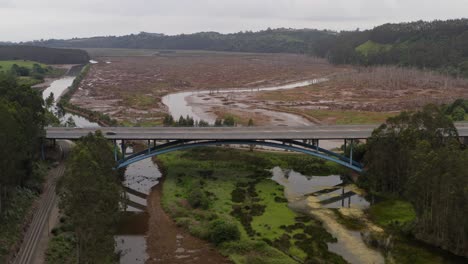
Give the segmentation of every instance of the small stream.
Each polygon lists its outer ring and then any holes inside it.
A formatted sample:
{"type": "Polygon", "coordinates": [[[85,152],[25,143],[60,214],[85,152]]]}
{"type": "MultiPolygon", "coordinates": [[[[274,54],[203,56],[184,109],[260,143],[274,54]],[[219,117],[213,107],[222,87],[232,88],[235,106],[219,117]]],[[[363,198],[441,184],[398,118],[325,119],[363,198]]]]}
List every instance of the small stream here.
{"type": "Polygon", "coordinates": [[[360,232],[346,229],[335,220],[334,213],[328,209],[335,208],[349,208],[358,210],[362,210],[368,208],[370,204],[366,199],[358,194],[354,185],[345,183],[340,175],[320,176],[306,176],[292,170],[283,170],[277,166],[271,170],[273,180],[284,187],[285,197],[288,199],[290,208],[300,213],[308,214],[322,221],[328,232],[338,239],[337,243],[328,243],[328,250],[341,256],[347,261],[352,264],[371,263],[375,264],[384,263],[384,258],[381,253],[366,246],[363,240],[360,232]]]}

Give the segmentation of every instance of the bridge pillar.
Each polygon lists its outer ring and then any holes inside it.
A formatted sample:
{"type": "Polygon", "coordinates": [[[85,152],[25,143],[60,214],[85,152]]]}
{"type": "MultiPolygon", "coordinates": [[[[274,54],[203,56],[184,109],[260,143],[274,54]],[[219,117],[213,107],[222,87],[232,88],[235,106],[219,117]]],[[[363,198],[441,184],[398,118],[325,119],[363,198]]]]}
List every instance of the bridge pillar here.
{"type": "Polygon", "coordinates": [[[149,140],[147,141],[148,149],[148,154],[150,154],[151,150],[151,141],[149,140]]]}
{"type": "Polygon", "coordinates": [[[126,150],[125,140],[122,140],[121,143],[121,149],[123,157],[124,158],[125,158],[126,150]]]}
{"type": "Polygon", "coordinates": [[[116,162],[118,161],[117,148],[118,148],[117,145],[117,141],[115,140],[113,140],[114,146],[114,158],[116,162]]]}
{"type": "Polygon", "coordinates": [[[350,146],[350,160],[349,162],[351,166],[353,163],[353,147],[354,143],[353,145],[354,142],[353,141],[355,140],[351,139],[350,146]]]}
{"type": "Polygon", "coordinates": [[[45,140],[41,139],[41,144],[40,142],[41,148],[41,159],[44,160],[45,160],[45,154],[44,145],[44,141],[45,140]]]}
{"type": "Polygon", "coordinates": [[[461,137],[460,139],[461,143],[467,146],[468,146],[468,137],[461,137]]]}

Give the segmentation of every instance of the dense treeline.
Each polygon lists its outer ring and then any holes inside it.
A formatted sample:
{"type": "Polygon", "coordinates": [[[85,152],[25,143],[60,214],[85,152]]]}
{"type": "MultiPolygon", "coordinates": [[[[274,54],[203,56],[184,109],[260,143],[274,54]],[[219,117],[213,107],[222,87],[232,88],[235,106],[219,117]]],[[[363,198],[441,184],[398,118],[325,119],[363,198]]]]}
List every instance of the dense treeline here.
{"type": "Polygon", "coordinates": [[[29,60],[43,63],[48,64],[83,64],[88,62],[90,58],[86,51],[82,50],[72,49],[63,49],[40,47],[34,46],[12,45],[7,45],[3,46],[0,46],[0,60],[29,60]]]}
{"type": "Polygon", "coordinates": [[[118,258],[114,252],[114,236],[120,210],[120,204],[122,192],[117,171],[113,169],[115,164],[112,145],[103,137],[101,133],[97,131],[96,135],[89,135],[81,139],[74,148],[68,161],[65,175],[60,182],[60,206],[65,216],[65,223],[60,230],[55,230],[56,235],[50,247],[47,258],[49,263],[115,263],[118,258]]]}
{"type": "Polygon", "coordinates": [[[393,64],[404,66],[415,66],[421,68],[428,68],[437,69],[455,75],[468,77],[468,19],[457,19],[459,20],[436,21],[431,22],[419,21],[410,23],[390,24],[385,24],[366,31],[343,32],[337,35],[323,39],[316,44],[316,55],[328,58],[331,63],[346,64],[374,65],[393,64]]]}
{"type": "Polygon", "coordinates": [[[404,112],[398,116],[388,119],[387,122],[374,131],[368,142],[365,157],[367,172],[360,180],[362,185],[377,193],[398,197],[410,201],[415,209],[417,217],[415,225],[411,230],[415,237],[429,243],[443,248],[459,255],[468,256],[468,223],[465,218],[468,212],[468,150],[459,142],[456,128],[450,118],[446,116],[444,110],[431,105],[418,112],[412,113],[404,112]]]}
{"type": "Polygon", "coordinates": [[[95,48],[123,48],[146,49],[165,49],[204,50],[227,51],[252,52],[268,52],[275,53],[279,52],[298,53],[309,53],[313,52],[313,45],[319,39],[331,33],[328,31],[310,30],[274,29],[269,29],[264,31],[254,32],[242,32],[231,34],[222,34],[214,32],[204,32],[192,34],[184,34],[172,36],[167,35],[142,32],[139,34],[134,34],[122,36],[115,36],[99,37],[64,40],[51,39],[50,40],[30,42],[28,45],[35,45],[52,47],[95,48]]]}
{"type": "MultiPolygon", "coordinates": [[[[201,120],[197,121],[192,118],[193,117],[188,116],[184,117],[180,116],[178,120],[174,120],[173,116],[172,115],[166,114],[163,120],[163,125],[165,126],[184,127],[207,127],[211,126],[220,127],[224,126],[227,127],[232,127],[237,125],[237,124],[234,117],[230,115],[227,115],[224,119],[218,118],[215,121],[213,125],[210,125],[207,121],[201,120]]],[[[253,120],[249,118],[248,126],[253,126],[253,120]]]]}
{"type": "Polygon", "coordinates": [[[1,143],[0,154],[2,158],[0,162],[0,185],[5,186],[10,186],[25,185],[32,173],[33,169],[33,163],[39,156],[39,150],[40,138],[44,135],[45,113],[41,96],[38,92],[26,86],[22,86],[18,85],[14,76],[10,75],[0,74],[0,122],[1,126],[0,133],[0,139],[1,143]]]}
{"type": "Polygon", "coordinates": [[[29,87],[17,84],[15,76],[0,73],[0,193],[0,262],[4,263],[6,255],[11,254],[22,232],[22,225],[34,198],[41,192],[43,179],[46,166],[38,161],[40,154],[40,140],[44,133],[43,127],[45,123],[45,112],[40,94],[29,87]]]}
{"type": "Polygon", "coordinates": [[[450,74],[468,77],[468,19],[427,22],[422,21],[394,24],[385,24],[370,30],[360,31],[346,31],[338,32],[322,30],[304,29],[300,30],[290,29],[272,29],[256,32],[242,32],[231,34],[222,34],[214,32],[207,32],[169,36],[162,34],[144,33],[127,35],[60,40],[55,39],[42,41],[29,42],[28,45],[33,45],[53,47],[98,48],[192,49],[222,51],[303,53],[327,58],[330,62],[338,64],[380,65],[389,64],[439,69],[450,74]]]}

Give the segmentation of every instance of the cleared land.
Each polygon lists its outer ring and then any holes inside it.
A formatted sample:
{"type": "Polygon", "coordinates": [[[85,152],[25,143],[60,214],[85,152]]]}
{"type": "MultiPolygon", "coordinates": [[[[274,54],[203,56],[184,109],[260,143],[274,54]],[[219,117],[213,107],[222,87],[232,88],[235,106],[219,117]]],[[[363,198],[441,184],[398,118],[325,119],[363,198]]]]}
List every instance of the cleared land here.
{"type": "Polygon", "coordinates": [[[213,117],[234,116],[238,123],[245,125],[253,118],[255,125],[301,125],[313,123],[332,124],[369,124],[379,123],[403,110],[411,110],[419,108],[428,103],[449,103],[458,98],[468,98],[468,80],[458,79],[435,73],[394,67],[353,68],[333,66],[322,60],[301,55],[281,54],[266,54],[190,51],[130,50],[123,49],[93,49],[88,50],[99,63],[92,65],[91,70],[72,99],[72,103],[84,108],[109,115],[124,124],[145,126],[160,125],[167,110],[161,99],[165,94],[182,91],[212,90],[217,93],[191,96],[186,99],[197,113],[213,117]],[[222,92],[222,88],[249,87],[253,88],[269,86],[322,77],[328,77],[329,81],[300,88],[256,93],[238,93],[234,94],[222,92]]]}
{"type": "MultiPolygon", "coordinates": [[[[120,57],[102,57],[96,58],[100,63],[92,65],[91,70],[72,99],[72,103],[84,108],[108,114],[121,121],[129,121],[134,124],[138,123],[157,124],[167,110],[161,102],[161,97],[171,92],[186,91],[194,91],[202,89],[211,89],[239,87],[253,87],[266,86],[289,82],[316,78],[344,71],[348,69],[333,66],[322,60],[306,56],[286,54],[262,54],[203,52],[183,51],[185,52],[165,53],[148,56],[120,57]]],[[[113,50],[109,53],[113,54],[117,51],[113,50]]]]}
{"type": "Polygon", "coordinates": [[[379,123],[402,110],[415,110],[429,103],[441,104],[450,103],[459,98],[468,98],[468,80],[454,78],[440,74],[411,69],[392,67],[374,67],[365,69],[359,69],[355,72],[346,74],[338,75],[326,82],[296,89],[267,92],[243,99],[248,103],[300,114],[315,119],[321,123],[335,124],[366,123],[379,123]]]}

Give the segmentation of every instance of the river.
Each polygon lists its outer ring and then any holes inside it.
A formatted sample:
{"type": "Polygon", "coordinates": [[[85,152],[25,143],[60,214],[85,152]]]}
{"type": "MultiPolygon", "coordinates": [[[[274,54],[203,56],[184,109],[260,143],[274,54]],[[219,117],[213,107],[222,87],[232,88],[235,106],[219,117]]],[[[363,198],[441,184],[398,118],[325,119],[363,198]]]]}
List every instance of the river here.
{"type": "Polygon", "coordinates": [[[193,117],[193,119],[197,121],[204,120],[213,124],[216,118],[214,115],[208,115],[201,109],[199,109],[189,102],[188,98],[195,95],[205,95],[215,93],[233,94],[234,93],[251,93],[265,91],[285,90],[308,86],[314,84],[327,81],[329,79],[323,78],[316,79],[290,83],[288,84],[268,87],[246,88],[232,88],[218,89],[202,90],[187,92],[182,92],[169,94],[163,97],[162,101],[168,108],[170,113],[176,121],[181,116],[185,117],[188,116],[193,117]]]}
{"type": "MultiPolygon", "coordinates": [[[[318,199],[329,199],[330,203],[323,203],[320,209],[345,207],[366,208],[368,204],[363,197],[355,194],[342,199],[330,199],[339,196],[344,192],[348,192],[351,187],[347,186],[335,187],[343,183],[340,176],[333,175],[326,177],[308,177],[292,171],[285,172],[279,168],[273,168],[272,173],[272,179],[285,187],[285,195],[290,202],[290,207],[298,211],[320,216],[313,212],[324,212],[318,210],[314,211],[307,201],[311,193],[325,189],[337,188],[328,193],[315,198],[318,199]]],[[[140,209],[127,205],[126,212],[126,217],[119,229],[119,233],[115,238],[117,250],[121,252],[120,263],[124,264],[137,263],[145,263],[148,258],[146,250],[146,238],[148,215],[140,209]]],[[[146,207],[146,199],[141,197],[149,195],[152,187],[158,184],[158,180],[161,176],[159,169],[149,158],[140,162],[130,165],[126,170],[123,185],[135,191],[138,195],[127,193],[128,200],[146,207]]],[[[332,227],[333,220],[325,219],[326,214],[320,218],[332,223],[326,226],[329,232],[338,238],[338,243],[328,244],[331,251],[341,255],[351,263],[358,263],[365,255],[367,260],[371,260],[375,263],[381,263],[381,255],[364,246],[360,234],[342,228],[332,227]],[[356,244],[360,245],[357,252],[361,257],[352,252],[356,249],[356,244]],[[352,244],[353,248],[348,247],[352,244]]],[[[193,95],[208,94],[213,92],[211,89],[202,91],[175,93],[163,97],[163,103],[167,105],[171,114],[175,117],[190,115],[196,120],[203,119],[213,124],[215,118],[209,118],[199,115],[200,110],[195,109],[186,99],[193,95]]],[[[271,91],[301,87],[325,81],[327,79],[315,79],[280,86],[245,89],[224,89],[217,92],[228,93],[271,91]]],[[[66,76],[52,82],[48,88],[42,92],[45,100],[52,92],[57,100],[73,82],[76,76],[66,76]]],[[[61,121],[65,121],[69,118],[73,119],[77,127],[101,127],[97,124],[75,114],[66,113],[61,121]]],[[[133,148],[128,148],[128,152],[132,152],[133,148]]]]}
{"type": "MultiPolygon", "coordinates": [[[[121,252],[120,264],[144,264],[148,257],[146,253],[146,234],[147,228],[134,228],[134,226],[147,226],[147,214],[140,209],[127,205],[125,209],[128,213],[126,219],[119,228],[119,234],[115,236],[116,246],[116,250],[121,252]]],[[[142,194],[148,195],[152,186],[156,185],[161,174],[157,165],[153,163],[151,159],[147,159],[140,162],[128,166],[125,172],[124,186],[142,194]]],[[[60,97],[72,84],[76,76],[66,76],[52,82],[49,87],[45,89],[42,93],[44,101],[52,92],[57,102],[60,97]]],[[[100,127],[100,125],[85,118],[71,113],[66,113],[61,119],[62,123],[71,118],[75,123],[77,127],[100,127]]],[[[146,200],[133,194],[127,193],[127,198],[131,201],[142,206],[146,206],[146,200]]],[[[127,153],[132,152],[134,148],[128,147],[127,153]]],[[[56,112],[57,108],[55,103],[53,107],[56,112]]]]}

